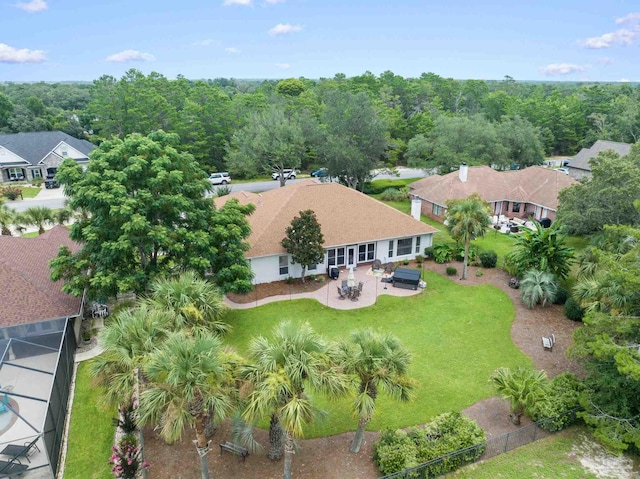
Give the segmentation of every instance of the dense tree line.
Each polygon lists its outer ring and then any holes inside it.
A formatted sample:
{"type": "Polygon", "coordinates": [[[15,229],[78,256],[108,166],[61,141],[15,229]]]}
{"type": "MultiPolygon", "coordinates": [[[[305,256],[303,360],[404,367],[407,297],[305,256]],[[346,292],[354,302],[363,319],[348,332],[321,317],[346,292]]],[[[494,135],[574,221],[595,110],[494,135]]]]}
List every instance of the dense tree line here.
{"type": "MultiPolygon", "coordinates": [[[[295,139],[296,148],[284,158],[290,162],[286,167],[312,168],[325,165],[348,183],[356,181],[371,163],[385,163],[390,166],[409,163],[425,167],[449,168],[465,161],[470,164],[491,164],[504,168],[514,163],[523,166],[540,163],[544,155],[557,154],[571,155],[598,139],[635,142],[640,134],[640,88],[626,84],[548,83],[518,82],[507,76],[503,81],[457,80],[426,72],[417,78],[405,78],[388,71],[377,76],[369,72],[349,78],[337,73],[333,78],[242,81],[227,79],[193,81],[180,77],[172,81],[157,73],[146,75],[131,69],[120,80],[106,75],[89,84],[0,84],[0,132],[10,132],[60,129],[76,136],[84,136],[97,143],[115,136],[122,138],[131,133],[147,134],[160,129],[180,135],[182,149],[192,154],[202,167],[210,171],[227,169],[236,175],[252,174],[272,167],[239,163],[257,148],[264,154],[270,151],[262,145],[244,143],[266,119],[277,118],[274,130],[288,123],[286,137],[295,139]],[[337,168],[332,162],[347,166],[337,168]]],[[[262,137],[269,137],[273,131],[267,128],[262,137]]]]}

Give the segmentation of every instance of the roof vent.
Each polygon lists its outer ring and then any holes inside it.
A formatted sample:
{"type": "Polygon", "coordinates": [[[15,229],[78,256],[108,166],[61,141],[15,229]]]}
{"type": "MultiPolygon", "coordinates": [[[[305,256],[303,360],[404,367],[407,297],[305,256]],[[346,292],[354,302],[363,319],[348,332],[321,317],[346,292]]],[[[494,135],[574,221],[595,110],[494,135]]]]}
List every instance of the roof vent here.
{"type": "Polygon", "coordinates": [[[459,178],[462,183],[467,182],[468,172],[468,167],[466,163],[462,163],[460,166],[459,171],[459,178]]]}

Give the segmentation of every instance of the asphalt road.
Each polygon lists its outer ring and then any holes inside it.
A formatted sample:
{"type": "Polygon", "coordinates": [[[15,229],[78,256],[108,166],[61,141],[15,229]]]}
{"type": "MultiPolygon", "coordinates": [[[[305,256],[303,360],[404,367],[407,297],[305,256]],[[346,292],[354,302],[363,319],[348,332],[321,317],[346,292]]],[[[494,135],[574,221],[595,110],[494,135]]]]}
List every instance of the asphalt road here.
{"type": "MultiPolygon", "coordinates": [[[[7,206],[20,213],[28,208],[42,206],[57,209],[63,208],[65,203],[65,198],[63,194],[62,188],[58,188],[49,190],[45,189],[35,198],[18,201],[10,201],[6,202],[7,206]]],[[[266,181],[231,184],[231,192],[241,191],[260,192],[274,189],[279,187],[279,181],[266,181]]],[[[395,179],[420,178],[426,176],[424,170],[405,168],[398,168],[398,175],[391,175],[384,173],[377,174],[374,179],[395,179]]],[[[288,180],[286,184],[293,184],[304,180],[302,179],[297,179],[293,180],[288,180]]]]}

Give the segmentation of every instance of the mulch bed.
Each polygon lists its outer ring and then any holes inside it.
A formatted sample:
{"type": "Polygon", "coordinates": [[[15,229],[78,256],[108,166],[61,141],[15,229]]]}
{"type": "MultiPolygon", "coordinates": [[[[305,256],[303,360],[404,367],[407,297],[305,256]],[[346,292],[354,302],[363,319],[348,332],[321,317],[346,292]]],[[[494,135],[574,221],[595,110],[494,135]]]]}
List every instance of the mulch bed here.
{"type": "Polygon", "coordinates": [[[243,294],[228,293],[227,296],[232,302],[239,304],[244,304],[254,302],[258,300],[273,296],[295,294],[314,291],[322,288],[328,279],[327,275],[317,275],[318,280],[314,280],[310,278],[306,278],[304,284],[298,277],[289,281],[279,281],[270,283],[266,283],[254,285],[253,291],[243,294]]]}
{"type": "MultiPolygon", "coordinates": [[[[513,301],[516,311],[516,318],[511,329],[511,337],[515,344],[532,359],[536,368],[545,370],[550,378],[564,371],[570,371],[581,376],[583,372],[577,363],[566,358],[565,353],[572,342],[573,331],[582,324],[565,319],[562,306],[554,305],[543,308],[538,307],[530,310],[523,305],[517,290],[508,287],[509,274],[499,269],[483,269],[483,276],[476,276],[476,267],[470,267],[467,280],[461,280],[456,276],[448,278],[465,285],[491,284],[503,290],[513,301]],[[556,344],[551,352],[543,350],[541,337],[552,333],[556,336],[556,344]]],[[[293,464],[293,477],[300,479],[339,479],[343,478],[366,479],[378,478],[380,474],[372,458],[373,443],[378,439],[379,433],[367,431],[364,445],[359,454],[351,454],[348,448],[354,432],[323,438],[301,440],[293,464]]],[[[188,430],[183,441],[167,446],[152,429],[145,429],[145,458],[153,465],[148,472],[148,479],[197,479],[200,475],[199,461],[192,442],[193,431],[188,430]]],[[[215,433],[208,458],[211,478],[240,479],[266,479],[282,477],[283,461],[273,462],[267,459],[265,454],[250,454],[245,461],[227,452],[220,454],[218,444],[231,439],[230,425],[226,421],[215,433]]],[[[494,437],[519,428],[509,421],[509,404],[496,396],[477,403],[461,412],[477,421],[486,432],[488,437],[494,437]]],[[[309,291],[322,287],[324,283],[312,281],[287,283],[283,282],[260,285],[250,294],[229,296],[235,302],[249,302],[273,295],[309,291]]],[[[446,276],[446,267],[453,265],[461,273],[462,263],[440,265],[430,261],[424,263],[424,268],[446,276]]],[[[268,431],[256,430],[256,438],[262,445],[268,445],[268,431]]],[[[522,417],[522,425],[530,424],[530,419],[522,417]]]]}

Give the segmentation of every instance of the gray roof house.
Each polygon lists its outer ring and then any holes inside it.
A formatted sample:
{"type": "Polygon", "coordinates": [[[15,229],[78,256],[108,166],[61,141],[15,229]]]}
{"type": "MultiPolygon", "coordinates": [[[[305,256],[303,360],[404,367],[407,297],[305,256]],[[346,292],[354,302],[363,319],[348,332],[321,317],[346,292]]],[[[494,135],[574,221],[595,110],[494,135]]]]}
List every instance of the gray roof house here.
{"type": "Polygon", "coordinates": [[[621,156],[627,155],[631,149],[631,144],[619,142],[601,140],[597,140],[590,148],[583,148],[570,162],[568,166],[569,170],[569,175],[576,180],[591,176],[591,166],[589,162],[591,159],[596,157],[601,151],[613,150],[621,156]]]}
{"type": "Polygon", "coordinates": [[[54,175],[59,165],[67,158],[71,158],[82,164],[87,164],[90,153],[96,146],[84,139],[78,139],[60,131],[43,131],[41,132],[27,132],[11,134],[0,134],[0,183],[19,180],[30,181],[36,178],[41,178],[54,175]]]}

